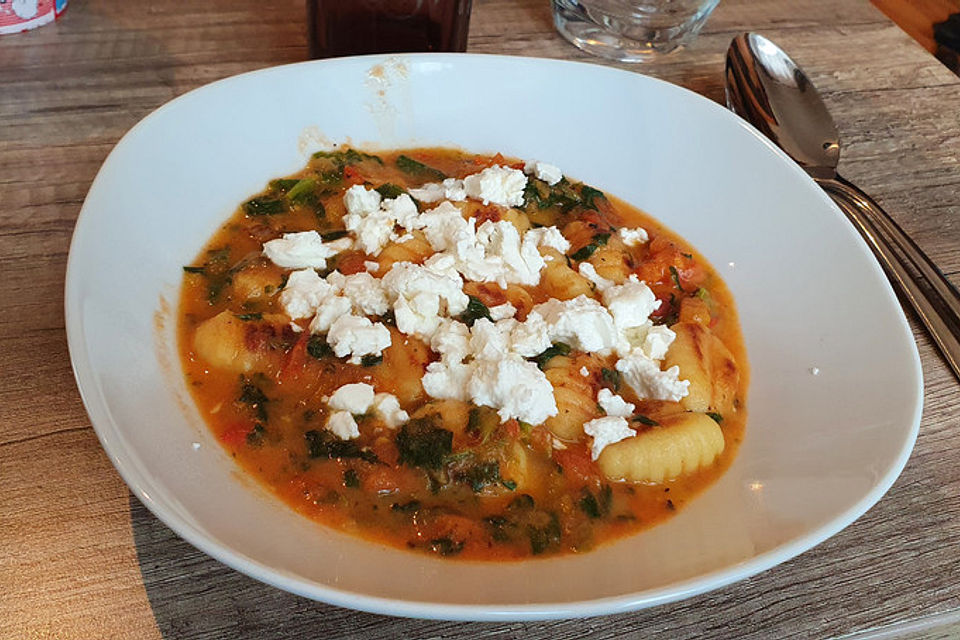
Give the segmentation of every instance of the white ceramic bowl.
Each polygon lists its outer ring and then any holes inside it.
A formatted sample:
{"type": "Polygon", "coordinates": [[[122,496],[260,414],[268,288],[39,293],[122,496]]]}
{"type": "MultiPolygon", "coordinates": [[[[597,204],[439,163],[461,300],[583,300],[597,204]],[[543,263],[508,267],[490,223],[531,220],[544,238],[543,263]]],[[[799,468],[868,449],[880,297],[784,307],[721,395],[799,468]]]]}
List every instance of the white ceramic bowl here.
{"type": "Polygon", "coordinates": [[[66,292],[67,331],[76,377],[92,422],[111,460],[139,499],[180,536],[224,563],[282,589],[343,606],[396,615],[465,619],[523,619],[596,615],[646,607],[709,590],[769,568],[825,540],[865,512],[888,489],[909,457],[921,414],[922,382],[917,350],[898,302],[864,244],[828,199],[801,170],[751,128],[719,106],[690,92],[637,74],[591,65],[532,59],[463,55],[413,55],[332,60],[280,67],[229,78],[184,95],[145,118],[118,143],[95,179],[79,217],[70,253],[66,292]],[[302,168],[310,152],[333,141],[364,147],[454,146],[552,162],[569,174],[636,204],[684,235],[719,269],[737,299],[751,368],[748,428],[739,456],[723,478],[668,523],[586,554],[502,564],[451,561],[379,546],[323,527],[298,515],[241,474],[202,423],[179,373],[173,318],[182,270],[237,204],[275,178],[302,168]]]}

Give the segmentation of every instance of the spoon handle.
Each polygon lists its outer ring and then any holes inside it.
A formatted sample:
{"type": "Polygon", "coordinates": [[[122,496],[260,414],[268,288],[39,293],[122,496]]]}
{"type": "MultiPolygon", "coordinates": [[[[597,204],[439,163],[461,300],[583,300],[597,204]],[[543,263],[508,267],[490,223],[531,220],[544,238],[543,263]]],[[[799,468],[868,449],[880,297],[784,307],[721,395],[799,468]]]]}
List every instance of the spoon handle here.
{"type": "Polygon", "coordinates": [[[853,185],[839,176],[835,179],[817,179],[818,184],[828,193],[857,228],[875,254],[888,276],[912,306],[926,327],[956,376],[960,379],[960,294],[916,244],[877,203],[853,185]],[[912,275],[894,246],[923,277],[920,281],[912,275]]]}

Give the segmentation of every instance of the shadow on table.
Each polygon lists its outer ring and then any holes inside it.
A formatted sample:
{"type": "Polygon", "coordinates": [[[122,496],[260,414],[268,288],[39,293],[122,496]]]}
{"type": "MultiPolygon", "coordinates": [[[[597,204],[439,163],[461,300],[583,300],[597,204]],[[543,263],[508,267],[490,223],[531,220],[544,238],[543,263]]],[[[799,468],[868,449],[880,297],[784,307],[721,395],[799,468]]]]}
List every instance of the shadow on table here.
{"type": "Polygon", "coordinates": [[[466,637],[505,638],[593,637],[602,625],[601,619],[520,624],[510,623],[477,625],[466,623],[403,619],[351,611],[296,596],[256,581],[214,560],[178,537],[152,514],[131,494],[129,498],[133,534],[144,585],[158,627],[165,640],[203,639],[260,640],[307,638],[397,638],[401,637],[438,638],[466,637]]]}

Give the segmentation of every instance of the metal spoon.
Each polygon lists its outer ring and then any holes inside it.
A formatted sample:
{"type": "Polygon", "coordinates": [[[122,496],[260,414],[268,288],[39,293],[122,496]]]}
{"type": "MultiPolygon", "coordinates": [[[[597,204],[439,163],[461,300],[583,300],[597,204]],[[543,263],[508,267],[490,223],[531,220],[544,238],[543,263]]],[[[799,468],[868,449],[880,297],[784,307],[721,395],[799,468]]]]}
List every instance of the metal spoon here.
{"type": "Polygon", "coordinates": [[[960,293],[916,244],[876,202],[836,172],[840,151],[838,131],[822,99],[803,71],[775,44],[758,34],[746,33],[734,38],[727,52],[725,79],[727,106],[758,129],[801,165],[834,200],[862,234],[890,279],[916,311],[955,374],[960,379],[960,293]]]}

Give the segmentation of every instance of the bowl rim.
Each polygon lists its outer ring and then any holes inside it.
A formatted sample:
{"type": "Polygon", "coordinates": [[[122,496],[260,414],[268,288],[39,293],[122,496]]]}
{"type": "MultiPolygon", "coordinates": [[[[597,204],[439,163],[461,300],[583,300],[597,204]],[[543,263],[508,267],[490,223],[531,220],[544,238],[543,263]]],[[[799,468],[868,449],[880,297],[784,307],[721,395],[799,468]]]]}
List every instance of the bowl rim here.
{"type": "MultiPolygon", "coordinates": [[[[760,132],[709,98],[671,82],[632,71],[589,62],[497,54],[465,53],[422,53],[378,54],[306,61],[268,67],[226,77],[195,88],[157,107],[133,126],[116,142],[92,181],[76,221],[69,248],[64,289],[64,315],[70,361],[80,395],[102,448],[130,490],[149,511],[182,539],[223,564],[267,584],[304,597],[355,610],[411,618],[466,621],[524,621],[577,618],[621,613],[674,602],[733,584],[795,557],[842,531],[876,504],[899,477],[911,454],[918,434],[923,405],[923,377],[919,353],[904,312],[898,304],[901,325],[912,345],[910,362],[915,371],[915,405],[906,439],[894,462],[859,501],[808,533],[742,562],[653,589],[603,598],[565,602],[508,605],[436,603],[418,600],[400,600],[329,587],[269,566],[218,541],[163,504],[153,499],[147,489],[152,479],[134,463],[138,457],[124,441],[97,382],[86,349],[79,312],[71,302],[77,299],[77,248],[83,241],[87,219],[93,214],[88,211],[88,199],[121,148],[159,116],[213,87],[220,87],[249,78],[298,67],[332,66],[354,64],[358,60],[382,63],[393,59],[430,60],[449,62],[466,59],[488,59],[497,63],[520,61],[546,66],[588,68],[595,72],[615,74],[630,82],[650,82],[663,90],[680,92],[738,120],[743,129],[809,180],[805,172],[760,132]]],[[[824,193],[823,199],[841,215],[824,193]]],[[[887,282],[889,296],[895,295],[887,282]]]]}

